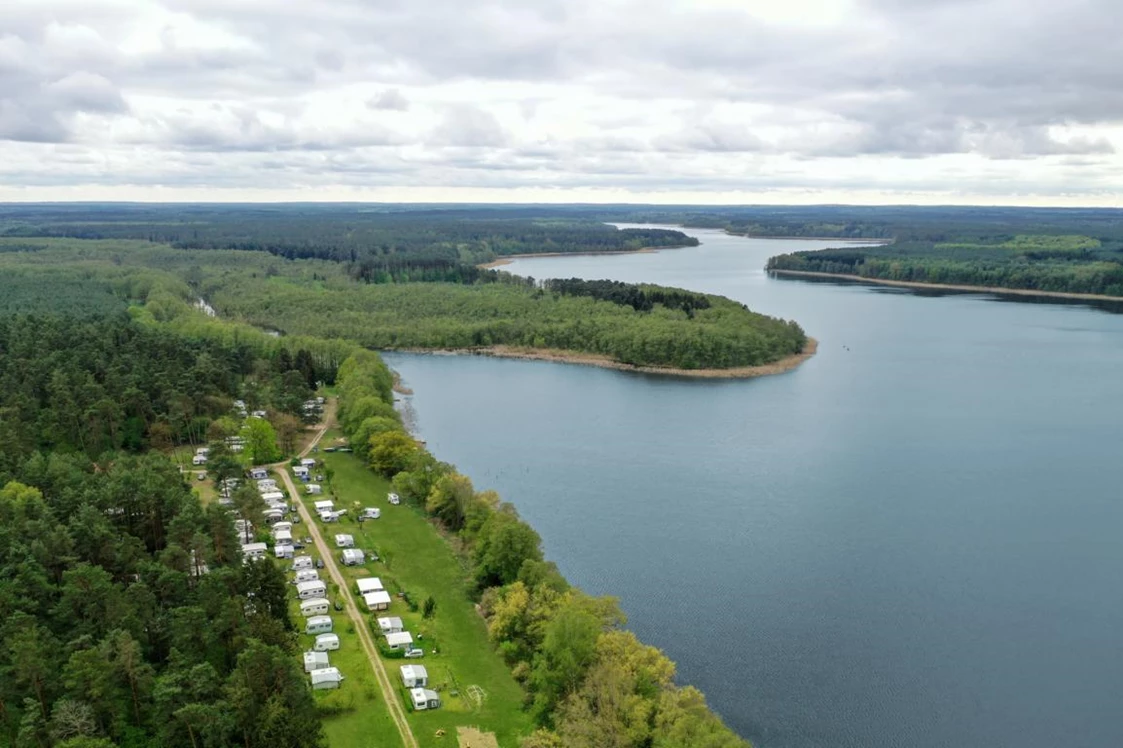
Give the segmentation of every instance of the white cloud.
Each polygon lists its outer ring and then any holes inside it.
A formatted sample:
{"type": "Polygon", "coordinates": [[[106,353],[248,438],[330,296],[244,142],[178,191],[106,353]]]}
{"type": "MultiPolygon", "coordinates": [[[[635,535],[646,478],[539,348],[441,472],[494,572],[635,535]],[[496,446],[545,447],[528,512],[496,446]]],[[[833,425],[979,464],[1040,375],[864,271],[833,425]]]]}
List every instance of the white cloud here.
{"type": "Polygon", "coordinates": [[[1113,202],[1118,194],[1123,140],[1123,71],[1110,44],[1090,42],[1123,22],[1123,7],[1112,0],[1082,0],[1061,4],[998,0],[486,0],[469,4],[453,0],[324,0],[314,4],[261,0],[15,0],[5,7],[0,42],[0,197],[175,195],[213,187],[216,195],[363,196],[383,193],[518,200],[529,194],[579,199],[775,202],[864,201],[873,195],[892,201],[1113,202]]]}

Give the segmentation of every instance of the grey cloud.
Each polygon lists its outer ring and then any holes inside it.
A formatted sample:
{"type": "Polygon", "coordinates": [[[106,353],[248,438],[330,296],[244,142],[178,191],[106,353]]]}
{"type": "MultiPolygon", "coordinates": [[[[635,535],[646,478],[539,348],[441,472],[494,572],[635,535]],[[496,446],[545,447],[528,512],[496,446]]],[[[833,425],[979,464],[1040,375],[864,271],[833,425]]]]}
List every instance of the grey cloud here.
{"type": "Polygon", "coordinates": [[[473,105],[463,104],[450,107],[441,122],[433,131],[430,140],[433,144],[464,147],[503,147],[509,144],[510,136],[492,113],[473,105]]]}
{"type": "Polygon", "coordinates": [[[404,111],[408,111],[410,107],[410,101],[399,89],[393,88],[384,91],[369,100],[368,104],[371,108],[381,110],[404,111]]]}

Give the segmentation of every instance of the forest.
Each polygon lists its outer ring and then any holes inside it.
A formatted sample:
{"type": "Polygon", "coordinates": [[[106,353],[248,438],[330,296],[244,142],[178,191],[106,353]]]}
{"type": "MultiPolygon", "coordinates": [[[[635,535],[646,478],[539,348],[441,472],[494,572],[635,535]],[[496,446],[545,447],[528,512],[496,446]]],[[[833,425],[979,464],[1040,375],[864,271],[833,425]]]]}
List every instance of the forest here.
{"type": "Polygon", "coordinates": [[[643,644],[621,626],[626,622],[614,598],[594,598],[570,586],[554,565],[544,559],[538,534],[492,491],[477,492],[469,479],[435,458],[403,430],[396,413],[383,396],[388,380],[387,370],[377,355],[363,350],[350,357],[338,370],[339,422],[358,456],[391,482],[395,492],[438,524],[459,550],[487,621],[489,637],[527,693],[527,707],[539,728],[521,742],[521,748],[601,748],[612,745],[624,748],[746,748],[746,744],[709,711],[700,691],[673,684],[675,666],[660,650],[643,644]]]}
{"type": "MultiPolygon", "coordinates": [[[[384,210],[358,205],[302,205],[279,206],[163,205],[86,205],[0,206],[0,237],[43,237],[93,239],[129,239],[168,244],[181,249],[234,249],[266,252],[289,259],[320,259],[346,263],[353,277],[369,281],[413,269],[421,273],[489,262],[499,257],[516,254],[627,251],[650,247],[696,246],[697,240],[670,229],[618,229],[590,217],[557,215],[549,211],[432,208],[409,210],[407,205],[384,210]]],[[[449,280],[438,276],[413,275],[411,280],[449,280]]]]}
{"type": "Polygon", "coordinates": [[[265,356],[251,345],[228,345],[215,338],[188,337],[134,320],[121,309],[106,315],[68,315],[64,310],[84,309],[70,299],[49,296],[50,285],[41,287],[43,314],[0,315],[0,599],[6,611],[0,626],[0,744],[24,748],[323,746],[319,716],[297,658],[295,627],[288,614],[288,581],[274,564],[244,564],[229,510],[218,504],[203,506],[165,452],[178,442],[203,443],[229,415],[235,395],[279,412],[310,391],[309,379],[331,377],[309,354],[265,356]]]}
{"type": "Polygon", "coordinates": [[[321,260],[288,260],[253,250],[184,250],[137,240],[20,239],[0,239],[0,247],[12,241],[35,251],[0,252],[0,291],[9,272],[14,279],[30,276],[84,290],[72,295],[75,304],[103,303],[112,294],[146,320],[197,324],[189,313],[197,298],[204,298],[224,319],[279,331],[286,346],[300,345],[302,339],[345,339],[375,349],[456,349],[496,346],[560,350],[600,355],[625,364],[687,369],[740,367],[767,364],[802,351],[807,337],[796,323],[759,315],[728,299],[671,289],[564,281],[541,284],[504,273],[460,266],[479,276],[476,281],[363,283],[352,278],[344,263],[321,260]]]}
{"type": "Polygon", "coordinates": [[[1123,240],[1085,235],[992,233],[983,235],[948,235],[941,241],[913,239],[876,247],[839,248],[779,255],[769,259],[767,269],[771,271],[797,271],[860,276],[866,278],[921,283],[996,287],[1047,292],[1076,293],[1123,297],[1123,240]]]}

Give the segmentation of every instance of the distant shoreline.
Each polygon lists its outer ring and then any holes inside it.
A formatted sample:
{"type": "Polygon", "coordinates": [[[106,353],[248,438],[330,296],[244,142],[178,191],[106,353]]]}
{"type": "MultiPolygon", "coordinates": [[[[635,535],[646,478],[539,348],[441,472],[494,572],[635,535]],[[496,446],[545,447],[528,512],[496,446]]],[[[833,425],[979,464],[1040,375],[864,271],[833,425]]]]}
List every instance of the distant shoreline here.
{"type": "Polygon", "coordinates": [[[1123,304],[1123,297],[1094,294],[1044,291],[1038,290],[956,284],[928,283],[872,278],[857,275],[828,273],[824,272],[775,269],[766,272],[781,276],[810,277],[858,282],[874,285],[920,289],[944,290],[1003,295],[1011,295],[1091,301],[1109,301],[1123,304]]]}
{"type": "Polygon", "coordinates": [[[392,349],[400,352],[439,355],[474,355],[521,360],[536,360],[592,366],[630,372],[705,379],[746,379],[785,373],[798,367],[814,355],[817,351],[818,341],[809,337],[801,352],[768,364],[722,369],[683,369],[667,367],[634,365],[623,363],[604,355],[552,349],[543,349],[506,346],[494,346],[474,348],[450,348],[434,349],[412,348],[392,349]]]}
{"type": "Polygon", "coordinates": [[[868,244],[882,246],[894,243],[892,238],[851,238],[808,236],[765,236],[734,232],[725,229],[725,233],[730,236],[767,240],[798,241],[802,240],[815,241],[868,244]]]}
{"type": "Polygon", "coordinates": [[[692,248],[700,245],[671,245],[673,246],[648,247],[632,250],[603,250],[571,252],[530,253],[507,255],[476,266],[481,269],[492,269],[513,263],[516,259],[527,259],[547,257],[593,256],[612,255],[624,255],[654,253],[662,250],[692,248]]]}

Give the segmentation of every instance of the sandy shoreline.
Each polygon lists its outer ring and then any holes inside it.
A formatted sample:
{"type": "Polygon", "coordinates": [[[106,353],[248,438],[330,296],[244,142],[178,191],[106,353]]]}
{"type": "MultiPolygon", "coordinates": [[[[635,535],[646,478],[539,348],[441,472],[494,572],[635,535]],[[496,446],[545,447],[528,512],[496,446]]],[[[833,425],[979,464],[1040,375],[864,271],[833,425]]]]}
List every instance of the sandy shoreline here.
{"type": "Polygon", "coordinates": [[[768,270],[770,274],[782,276],[822,278],[836,280],[842,280],[893,287],[979,293],[1092,301],[1105,301],[1123,303],[1123,297],[1080,293],[1040,291],[1040,290],[949,284],[910,282],[885,279],[871,278],[855,275],[793,270],[768,270]]]}
{"type": "Polygon", "coordinates": [[[665,367],[629,365],[601,355],[552,349],[523,348],[507,346],[495,346],[475,348],[464,348],[426,349],[418,348],[396,349],[403,352],[442,355],[475,355],[524,360],[539,360],[593,366],[624,371],[693,378],[720,379],[752,378],[784,373],[794,369],[816,354],[818,342],[813,338],[809,338],[802,352],[765,365],[724,369],[680,369],[665,367]]]}

